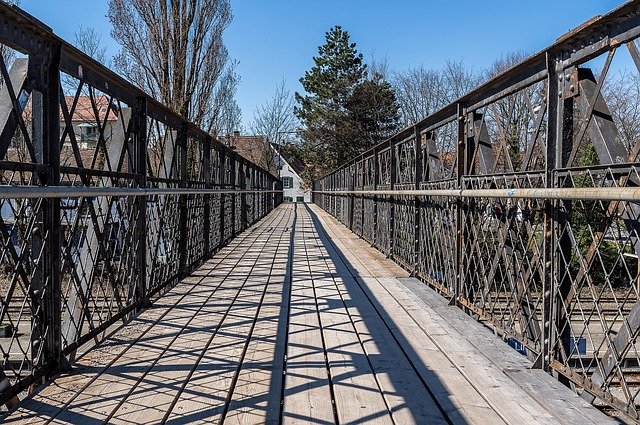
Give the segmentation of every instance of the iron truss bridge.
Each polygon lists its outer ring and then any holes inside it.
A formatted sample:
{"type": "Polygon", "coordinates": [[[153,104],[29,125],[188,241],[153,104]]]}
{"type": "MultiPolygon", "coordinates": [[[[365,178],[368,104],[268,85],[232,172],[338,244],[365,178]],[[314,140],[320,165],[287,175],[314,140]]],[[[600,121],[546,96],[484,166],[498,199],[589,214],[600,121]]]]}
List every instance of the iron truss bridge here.
{"type": "Polygon", "coordinates": [[[614,90],[625,63],[639,80],[640,1],[633,1],[562,36],[557,42],[313,183],[315,205],[282,204],[282,182],[53,34],[51,29],[15,7],[0,3],[0,292],[0,403],[7,407],[1,421],[25,423],[347,423],[432,424],[613,423],[639,421],[640,363],[637,341],[640,325],[640,162],[640,114],[634,115],[640,96],[640,83],[614,90]]]}

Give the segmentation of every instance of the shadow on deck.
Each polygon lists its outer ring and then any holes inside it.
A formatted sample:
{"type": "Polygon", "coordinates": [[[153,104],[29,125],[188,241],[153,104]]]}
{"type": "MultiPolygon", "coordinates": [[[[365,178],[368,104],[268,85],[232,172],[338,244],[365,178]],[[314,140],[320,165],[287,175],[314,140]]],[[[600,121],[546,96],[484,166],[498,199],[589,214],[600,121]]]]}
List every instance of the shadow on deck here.
{"type": "Polygon", "coordinates": [[[184,281],[79,359],[71,373],[57,377],[3,418],[10,423],[195,423],[388,423],[393,424],[482,423],[606,423],[612,421],[541,370],[530,370],[531,364],[484,328],[416,280],[315,206],[287,205],[280,207],[235,240],[184,281]]]}

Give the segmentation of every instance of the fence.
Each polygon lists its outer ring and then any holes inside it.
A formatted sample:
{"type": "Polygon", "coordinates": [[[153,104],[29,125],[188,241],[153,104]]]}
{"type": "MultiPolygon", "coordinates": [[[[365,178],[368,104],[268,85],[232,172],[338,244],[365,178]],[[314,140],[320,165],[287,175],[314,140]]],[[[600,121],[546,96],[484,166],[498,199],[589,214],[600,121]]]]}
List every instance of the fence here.
{"type": "Polygon", "coordinates": [[[0,284],[2,300],[0,307],[0,351],[3,359],[0,374],[0,402],[14,404],[21,392],[64,368],[83,346],[99,342],[107,330],[153,300],[243,230],[281,203],[281,185],[276,177],[242,157],[140,90],[54,35],[51,30],[17,8],[0,2],[0,82],[0,241],[0,284]]]}
{"type": "Polygon", "coordinates": [[[499,332],[511,345],[521,347],[537,368],[546,369],[594,403],[618,410],[638,420],[640,384],[640,348],[636,339],[640,330],[639,267],[640,164],[638,160],[640,119],[628,107],[640,104],[636,91],[640,58],[635,42],[640,34],[640,2],[633,1],[562,36],[555,44],[523,61],[447,106],[373,148],[314,183],[314,201],[371,244],[408,269],[446,297],[499,332]],[[629,64],[634,75],[621,73],[629,64]]]}

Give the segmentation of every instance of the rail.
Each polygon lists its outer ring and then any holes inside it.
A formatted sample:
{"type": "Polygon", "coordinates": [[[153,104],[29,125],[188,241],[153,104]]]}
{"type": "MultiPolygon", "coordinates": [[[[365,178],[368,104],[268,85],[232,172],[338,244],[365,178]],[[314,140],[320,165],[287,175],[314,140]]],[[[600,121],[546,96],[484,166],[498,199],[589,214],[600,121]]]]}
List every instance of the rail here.
{"type": "Polygon", "coordinates": [[[111,328],[151,302],[250,225],[258,221],[282,201],[282,187],[277,177],[246,159],[96,61],[56,36],[48,27],[17,8],[0,1],[0,141],[0,349],[0,403],[12,405],[49,376],[64,370],[77,354],[100,341],[111,328]]]}
{"type": "Polygon", "coordinates": [[[637,421],[640,417],[640,345],[640,233],[640,146],[610,89],[618,81],[612,71],[626,56],[636,78],[640,60],[636,39],[640,36],[640,1],[631,1],[559,38],[554,44],[520,63],[447,106],[341,166],[314,183],[314,201],[371,244],[411,271],[454,303],[492,328],[514,347],[595,404],[620,411],[637,421]]]}

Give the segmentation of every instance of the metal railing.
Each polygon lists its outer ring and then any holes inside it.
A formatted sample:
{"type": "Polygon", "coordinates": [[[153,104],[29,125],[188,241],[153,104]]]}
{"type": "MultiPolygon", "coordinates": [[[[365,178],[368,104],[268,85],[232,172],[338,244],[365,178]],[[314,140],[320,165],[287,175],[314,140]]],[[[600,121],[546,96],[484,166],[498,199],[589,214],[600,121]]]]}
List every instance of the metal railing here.
{"type": "Polygon", "coordinates": [[[51,30],[17,8],[0,2],[0,42],[4,50],[0,62],[0,291],[3,300],[0,306],[0,402],[12,405],[21,393],[66,367],[79,350],[100,341],[107,330],[139,309],[195,268],[242,230],[259,220],[282,201],[282,185],[275,176],[247,160],[97,62],[54,35],[51,30]],[[87,139],[82,132],[91,127],[92,137],[87,139]]]}
{"type": "Polygon", "coordinates": [[[556,43],[504,72],[453,103],[340,167],[314,184],[313,201],[342,221],[345,225],[462,308],[496,330],[504,339],[531,359],[536,367],[545,369],[598,406],[617,409],[636,420],[640,417],[640,271],[640,171],[638,134],[629,134],[629,117],[620,115],[621,107],[612,94],[629,93],[608,91],[619,80],[610,72],[613,62],[627,51],[630,66],[640,68],[640,57],[635,41],[640,35],[640,1],[632,1],[604,16],[596,18],[559,39],[556,43]],[[598,67],[597,79],[589,67],[598,67]]]}

